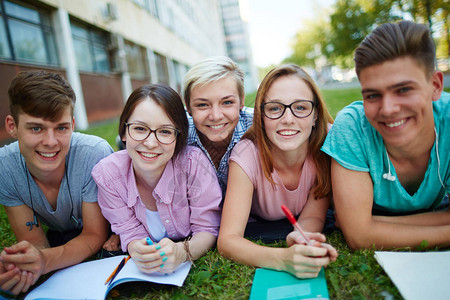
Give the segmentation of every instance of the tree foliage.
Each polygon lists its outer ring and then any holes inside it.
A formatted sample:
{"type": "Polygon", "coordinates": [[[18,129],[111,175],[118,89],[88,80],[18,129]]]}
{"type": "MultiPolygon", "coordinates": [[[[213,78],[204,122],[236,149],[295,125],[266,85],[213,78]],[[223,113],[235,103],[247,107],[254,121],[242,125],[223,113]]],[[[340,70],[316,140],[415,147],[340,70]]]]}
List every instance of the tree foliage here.
{"type": "Polygon", "coordinates": [[[383,23],[396,21],[408,17],[417,22],[432,24],[436,22],[442,22],[440,39],[445,40],[448,48],[449,20],[448,16],[449,8],[449,0],[336,0],[328,20],[321,18],[315,21],[311,21],[298,32],[292,45],[293,53],[287,60],[302,65],[317,66],[318,58],[323,56],[332,64],[345,68],[353,68],[353,51],[374,28],[383,23]]]}
{"type": "Polygon", "coordinates": [[[323,20],[309,20],[304,23],[304,28],[299,30],[294,38],[291,46],[293,50],[293,54],[282,62],[287,63],[294,63],[298,65],[305,66],[316,66],[316,60],[322,55],[320,45],[324,44],[326,43],[327,29],[328,24],[323,20]]]}

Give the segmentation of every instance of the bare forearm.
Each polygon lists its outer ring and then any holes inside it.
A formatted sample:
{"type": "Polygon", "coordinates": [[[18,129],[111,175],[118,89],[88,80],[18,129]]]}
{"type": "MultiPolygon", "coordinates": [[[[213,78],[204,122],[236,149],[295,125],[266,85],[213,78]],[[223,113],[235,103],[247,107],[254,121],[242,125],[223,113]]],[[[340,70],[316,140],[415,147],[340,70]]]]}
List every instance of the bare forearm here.
{"type": "Polygon", "coordinates": [[[234,261],[242,264],[279,270],[282,270],[282,264],[279,260],[286,248],[272,248],[258,245],[242,237],[230,235],[218,240],[218,251],[224,256],[234,261]]]}
{"type": "Polygon", "coordinates": [[[401,216],[374,216],[373,219],[379,221],[390,223],[406,224],[410,225],[429,226],[439,226],[450,225],[450,211],[439,211],[437,212],[430,212],[411,215],[401,216]]]}
{"type": "Polygon", "coordinates": [[[98,252],[102,246],[106,239],[106,235],[102,236],[92,233],[81,233],[80,235],[62,246],[51,248],[47,248],[42,250],[45,260],[45,264],[43,274],[56,270],[79,263],[98,252]]]}
{"type": "Polygon", "coordinates": [[[385,248],[416,247],[420,245],[423,241],[427,241],[428,247],[443,246],[450,246],[450,225],[440,226],[425,226],[404,224],[392,223],[380,221],[372,221],[369,226],[349,225],[342,227],[343,231],[348,244],[352,249],[369,248],[374,247],[378,249],[385,248]]]}
{"type": "Polygon", "coordinates": [[[189,242],[189,250],[191,254],[193,259],[195,260],[201,257],[212,247],[213,247],[216,242],[217,237],[212,234],[204,232],[200,232],[200,233],[195,234],[189,242]]]}
{"type": "Polygon", "coordinates": [[[309,217],[307,218],[300,218],[298,222],[300,226],[304,231],[311,232],[322,232],[324,226],[325,220],[322,219],[317,217],[309,217]]]}

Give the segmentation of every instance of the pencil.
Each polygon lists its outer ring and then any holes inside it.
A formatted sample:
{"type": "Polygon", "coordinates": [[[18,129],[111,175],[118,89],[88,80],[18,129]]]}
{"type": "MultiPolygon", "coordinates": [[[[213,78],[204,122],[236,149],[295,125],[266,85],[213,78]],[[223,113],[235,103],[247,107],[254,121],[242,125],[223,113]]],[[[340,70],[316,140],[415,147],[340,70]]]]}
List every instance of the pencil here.
{"type": "Polygon", "coordinates": [[[123,258],[119,264],[115,269],[110,275],[105,282],[105,285],[112,282],[117,275],[127,262],[131,257],[129,254],[128,256],[123,258]]]}

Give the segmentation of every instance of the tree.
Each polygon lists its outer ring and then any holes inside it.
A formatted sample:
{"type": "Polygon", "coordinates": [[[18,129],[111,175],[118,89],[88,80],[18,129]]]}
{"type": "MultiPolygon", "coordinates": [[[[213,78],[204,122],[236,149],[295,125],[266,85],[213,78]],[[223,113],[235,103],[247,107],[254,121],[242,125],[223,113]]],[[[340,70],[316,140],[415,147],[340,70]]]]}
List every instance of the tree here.
{"type": "Polygon", "coordinates": [[[317,67],[318,57],[325,57],[329,63],[345,68],[353,68],[353,52],[366,36],[374,30],[378,25],[403,19],[409,15],[417,22],[439,25],[439,40],[437,49],[438,53],[445,57],[450,57],[449,20],[450,0],[336,0],[328,20],[324,18],[307,23],[305,27],[298,32],[292,45],[293,54],[284,61],[290,61],[302,65],[309,65],[317,67]]]}
{"type": "Polygon", "coordinates": [[[314,21],[310,20],[306,20],[303,25],[303,28],[299,30],[293,39],[291,45],[293,52],[291,56],[287,58],[282,62],[286,63],[294,63],[301,66],[305,66],[316,67],[316,60],[322,55],[321,50],[322,45],[326,42],[327,30],[327,24],[324,19],[314,21]]]}
{"type": "Polygon", "coordinates": [[[361,43],[365,36],[369,34],[378,24],[395,21],[401,18],[391,9],[396,6],[396,0],[378,0],[374,1],[362,0],[338,0],[335,4],[335,9],[330,18],[331,30],[328,43],[322,49],[325,56],[334,63],[342,67],[353,67],[353,62],[352,58],[354,49],[361,43]]]}
{"type": "Polygon", "coordinates": [[[437,50],[437,56],[446,57],[446,58],[450,57],[450,39],[449,35],[450,27],[449,13],[450,9],[450,0],[399,0],[403,11],[410,13],[415,22],[427,23],[433,33],[435,25],[440,25],[435,27],[440,28],[438,33],[437,50]]]}

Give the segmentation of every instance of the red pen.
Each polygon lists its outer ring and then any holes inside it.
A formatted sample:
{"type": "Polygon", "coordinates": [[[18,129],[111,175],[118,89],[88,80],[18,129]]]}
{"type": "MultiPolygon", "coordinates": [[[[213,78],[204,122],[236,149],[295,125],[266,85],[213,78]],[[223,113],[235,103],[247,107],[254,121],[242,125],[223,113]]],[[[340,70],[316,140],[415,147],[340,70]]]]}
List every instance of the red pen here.
{"type": "Polygon", "coordinates": [[[284,205],[281,205],[281,207],[286,216],[289,221],[294,227],[301,235],[306,242],[307,244],[312,246],[313,244],[306,236],[300,227],[291,211],[290,212],[289,208],[284,205]]]}

